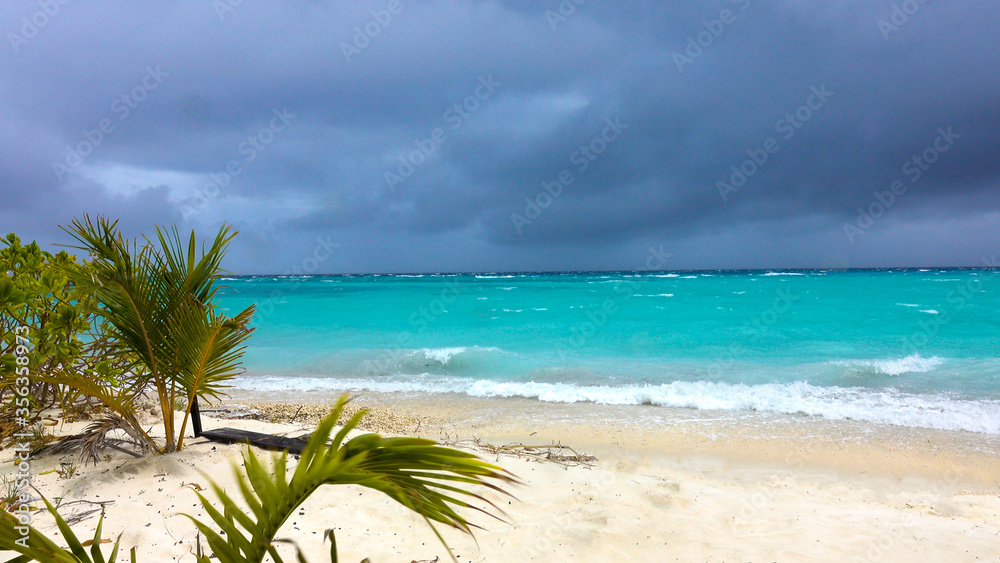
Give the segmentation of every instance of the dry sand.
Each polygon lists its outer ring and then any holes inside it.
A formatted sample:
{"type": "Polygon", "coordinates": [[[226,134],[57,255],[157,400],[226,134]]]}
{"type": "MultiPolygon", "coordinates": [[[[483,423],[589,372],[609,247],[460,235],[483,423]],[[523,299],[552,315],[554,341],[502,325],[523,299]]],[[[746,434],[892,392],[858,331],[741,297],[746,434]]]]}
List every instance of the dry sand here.
{"type": "MultiPolygon", "coordinates": [[[[473,539],[455,531],[443,532],[461,562],[553,561],[1000,561],[1000,468],[996,437],[772,417],[753,425],[706,413],[650,409],[648,421],[590,405],[549,405],[528,401],[430,399],[368,396],[360,402],[376,407],[370,429],[456,440],[470,447],[472,437],[499,445],[514,442],[543,446],[557,441],[598,457],[594,465],[567,466],[475,450],[518,475],[525,484],[511,490],[520,500],[503,502],[508,524],[468,515],[486,528],[473,539]]],[[[105,538],[122,533],[123,546],[137,546],[141,561],[193,561],[194,527],[180,513],[206,518],[189,484],[207,485],[206,473],[233,491],[231,461],[240,462],[242,447],[191,439],[183,453],[137,459],[121,455],[96,467],[78,467],[78,475],[67,479],[52,473],[36,477],[36,485],[48,497],[106,503],[105,538]]],[[[322,542],[323,530],[335,527],[342,561],[357,562],[368,556],[373,563],[448,560],[447,554],[424,522],[379,493],[354,486],[335,486],[315,493],[278,535],[294,540],[313,563],[327,561],[329,547],[322,542]]],[[[307,431],[325,407],[257,405],[263,419],[286,420],[296,413],[293,423],[205,418],[205,428],[226,426],[293,435],[307,431]]],[[[33,459],[34,473],[60,467],[60,456],[33,459]]],[[[65,505],[64,517],[94,509],[90,502],[65,505]]],[[[96,526],[96,513],[75,526],[82,538],[96,526]]],[[[51,518],[38,517],[38,528],[55,536],[51,518]]],[[[7,451],[0,472],[12,472],[7,451]]]]}

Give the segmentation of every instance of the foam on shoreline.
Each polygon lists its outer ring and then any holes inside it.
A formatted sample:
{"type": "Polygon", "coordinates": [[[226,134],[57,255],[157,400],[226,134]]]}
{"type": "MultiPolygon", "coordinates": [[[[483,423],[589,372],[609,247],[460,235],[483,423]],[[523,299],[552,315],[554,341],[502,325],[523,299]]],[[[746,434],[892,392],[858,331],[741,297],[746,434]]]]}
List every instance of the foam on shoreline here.
{"type": "MultiPolygon", "coordinates": [[[[803,414],[831,420],[859,420],[904,427],[955,430],[1000,435],[1000,400],[967,400],[943,394],[913,394],[892,389],[876,390],[857,387],[819,386],[803,382],[748,385],[705,381],[678,381],[657,385],[582,385],[573,383],[500,381],[424,374],[403,379],[396,378],[244,377],[236,381],[237,388],[263,394],[285,391],[334,394],[342,392],[410,393],[433,394],[452,393],[484,398],[526,398],[548,403],[592,403],[600,405],[623,405],[691,408],[706,411],[754,412],[761,411],[782,414],[803,414]]],[[[939,358],[910,358],[901,360],[856,362],[851,364],[888,375],[931,370],[942,362],[939,358]]],[[[446,365],[460,350],[456,348],[426,354],[446,365]]]]}
{"type": "MultiPolygon", "coordinates": [[[[638,449],[654,455],[707,455],[729,460],[803,464],[817,468],[837,468],[846,474],[884,474],[899,478],[914,476],[933,478],[948,473],[960,475],[963,484],[990,489],[1000,478],[1000,436],[949,430],[900,427],[857,420],[830,420],[814,417],[761,412],[743,414],[674,408],[646,408],[623,405],[545,403],[523,398],[481,398],[455,394],[361,393],[356,402],[424,421],[409,428],[433,439],[460,431],[499,443],[524,441],[568,443],[605,456],[638,449]]],[[[234,400],[261,400],[262,396],[255,392],[237,391],[234,400]]],[[[335,396],[310,395],[311,402],[330,403],[335,396]]],[[[298,404],[291,392],[286,396],[270,394],[271,398],[298,404]]]]}

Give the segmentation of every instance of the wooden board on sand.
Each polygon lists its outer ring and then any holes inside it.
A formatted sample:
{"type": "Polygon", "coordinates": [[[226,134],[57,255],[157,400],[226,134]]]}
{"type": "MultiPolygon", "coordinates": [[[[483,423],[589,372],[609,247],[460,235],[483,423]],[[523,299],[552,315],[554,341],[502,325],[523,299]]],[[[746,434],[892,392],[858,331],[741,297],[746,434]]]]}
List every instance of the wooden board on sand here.
{"type": "Polygon", "coordinates": [[[211,440],[226,443],[247,443],[265,449],[279,451],[287,451],[292,454],[301,454],[308,442],[298,438],[292,438],[230,428],[219,428],[201,432],[199,436],[211,440]]]}

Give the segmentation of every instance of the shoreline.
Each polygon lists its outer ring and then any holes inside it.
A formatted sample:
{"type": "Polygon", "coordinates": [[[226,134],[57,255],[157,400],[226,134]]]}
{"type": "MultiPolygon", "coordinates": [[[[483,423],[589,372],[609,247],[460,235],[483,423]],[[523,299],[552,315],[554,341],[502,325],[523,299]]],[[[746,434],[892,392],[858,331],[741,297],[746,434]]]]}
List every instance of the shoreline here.
{"type": "MultiPolygon", "coordinates": [[[[843,475],[868,475],[896,479],[943,479],[954,487],[970,490],[1000,490],[1000,436],[962,431],[906,427],[863,421],[825,419],[817,416],[686,409],[668,407],[582,403],[551,403],[523,398],[478,398],[452,394],[368,393],[353,395],[356,405],[371,408],[376,417],[395,419],[393,425],[375,425],[369,430],[381,432],[403,431],[436,440],[453,435],[461,439],[477,438],[496,444],[523,443],[545,444],[562,443],[601,457],[612,457],[625,452],[640,452],[651,457],[702,456],[732,463],[770,464],[833,470],[843,475]]],[[[308,405],[320,411],[327,401],[315,395],[311,401],[270,400],[261,393],[234,390],[233,397],[223,404],[308,405]]]]}
{"type": "MultiPolygon", "coordinates": [[[[515,472],[525,483],[511,490],[519,501],[502,500],[508,523],[472,518],[485,527],[474,539],[454,531],[442,531],[461,561],[646,560],[715,561],[808,560],[913,561],[917,556],[933,560],[969,561],[1000,558],[1000,470],[993,437],[968,433],[887,427],[848,421],[809,420],[805,417],[725,416],[710,412],[652,407],[623,414],[625,408],[585,404],[555,404],[529,400],[362,394],[352,405],[371,409],[369,430],[442,439],[515,472]],[[529,445],[559,443],[597,458],[593,463],[570,466],[470,447],[473,437],[497,446],[518,442],[529,445]]],[[[243,447],[190,438],[184,452],[136,459],[116,453],[108,463],[84,467],[71,479],[36,474],[36,484],[49,499],[111,501],[104,524],[106,539],[123,532],[122,547],[139,546],[140,561],[193,561],[194,528],[179,512],[206,517],[190,486],[206,486],[209,477],[232,491],[231,463],[238,463],[243,447]]],[[[322,530],[335,526],[342,561],[448,561],[447,554],[423,522],[379,493],[353,486],[322,487],[282,529],[280,536],[296,541],[311,562],[329,559],[329,545],[322,542],[322,530]]],[[[292,436],[308,432],[329,404],[315,395],[300,397],[314,401],[259,401],[262,397],[236,392],[220,406],[258,404],[262,417],[291,422],[224,418],[219,410],[203,415],[205,429],[225,426],[292,436]]],[[[32,462],[38,473],[59,467],[61,456],[42,456],[32,462]]],[[[73,527],[82,538],[94,530],[96,515],[73,527]]],[[[39,514],[35,520],[46,535],[55,531],[51,518],[39,514]]],[[[67,505],[65,517],[89,509],[89,505],[67,505]]],[[[13,468],[5,451],[0,472],[13,468]]]]}

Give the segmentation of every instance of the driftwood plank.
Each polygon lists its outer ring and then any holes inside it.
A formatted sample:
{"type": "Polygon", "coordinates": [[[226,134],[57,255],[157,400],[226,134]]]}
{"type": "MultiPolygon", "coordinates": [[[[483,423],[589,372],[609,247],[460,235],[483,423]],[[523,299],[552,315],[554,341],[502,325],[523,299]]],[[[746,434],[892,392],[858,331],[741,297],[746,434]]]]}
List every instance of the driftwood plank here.
{"type": "Polygon", "coordinates": [[[300,454],[308,443],[304,440],[230,428],[219,428],[201,432],[201,437],[214,441],[226,443],[247,443],[265,449],[279,451],[287,451],[292,454],[300,454]]]}

